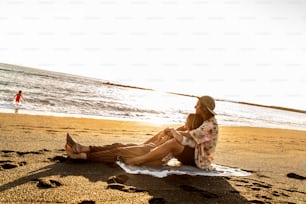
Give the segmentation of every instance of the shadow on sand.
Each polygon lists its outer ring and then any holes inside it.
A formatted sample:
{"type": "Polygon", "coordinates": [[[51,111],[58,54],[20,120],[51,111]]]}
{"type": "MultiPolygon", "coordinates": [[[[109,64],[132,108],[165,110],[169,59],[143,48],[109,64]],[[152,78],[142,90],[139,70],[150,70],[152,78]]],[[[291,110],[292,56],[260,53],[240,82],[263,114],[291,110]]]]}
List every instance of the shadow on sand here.
{"type": "MultiPolygon", "coordinates": [[[[72,160],[64,156],[56,156],[52,158],[49,158],[50,164],[40,169],[30,172],[28,175],[0,186],[0,192],[2,192],[29,182],[37,182],[37,188],[44,188],[61,187],[61,183],[60,180],[44,180],[41,178],[53,177],[62,178],[60,177],[75,176],[80,176],[86,178],[91,182],[99,182],[97,181],[107,182],[107,189],[123,191],[127,193],[133,193],[146,192],[152,197],[148,203],[248,203],[248,201],[235,190],[224,177],[210,177],[200,176],[178,175],[173,175],[163,178],[158,178],[146,175],[133,175],[125,173],[120,167],[115,164],[108,165],[107,164],[87,162],[76,160],[72,160]]],[[[94,199],[89,202],[95,203],[94,199]]],[[[10,171],[9,169],[4,171],[10,171]]]]}

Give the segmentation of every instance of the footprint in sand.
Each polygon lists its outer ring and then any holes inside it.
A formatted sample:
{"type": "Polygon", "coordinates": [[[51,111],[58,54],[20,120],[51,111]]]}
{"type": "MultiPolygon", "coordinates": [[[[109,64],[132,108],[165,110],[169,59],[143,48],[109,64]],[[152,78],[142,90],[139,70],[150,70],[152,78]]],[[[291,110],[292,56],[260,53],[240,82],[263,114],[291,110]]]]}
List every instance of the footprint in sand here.
{"type": "Polygon", "coordinates": [[[24,161],[20,162],[16,162],[9,160],[0,160],[0,170],[3,170],[16,168],[20,166],[23,166],[27,164],[28,163],[24,161]]]}
{"type": "Polygon", "coordinates": [[[122,184],[124,183],[130,178],[126,175],[119,175],[117,176],[112,176],[108,178],[107,182],[108,184],[107,189],[114,189],[119,190],[125,192],[131,193],[140,192],[146,192],[145,190],[139,189],[133,186],[129,186],[122,184]]]}
{"type": "Polygon", "coordinates": [[[89,200],[85,200],[79,203],[80,204],[95,204],[97,202],[89,200]]]}
{"type": "Polygon", "coordinates": [[[292,173],[288,173],[287,176],[288,178],[292,178],[300,180],[305,180],[306,178],[306,177],[298,175],[299,174],[292,173]]]}
{"type": "Polygon", "coordinates": [[[258,200],[250,200],[249,203],[256,204],[265,204],[265,202],[258,200]]]}
{"type": "Polygon", "coordinates": [[[62,163],[68,160],[68,157],[59,156],[55,156],[51,158],[47,158],[51,161],[54,162],[58,162],[62,163]]]}
{"type": "Polygon", "coordinates": [[[125,192],[131,193],[140,192],[146,192],[145,190],[139,189],[133,186],[129,186],[117,183],[110,183],[112,184],[108,184],[107,189],[114,189],[119,190],[125,192]]]}
{"type": "Polygon", "coordinates": [[[1,169],[12,169],[18,167],[18,165],[16,164],[8,163],[4,163],[6,164],[1,164],[0,167],[1,165],[1,169]]]}
{"type": "Polygon", "coordinates": [[[45,179],[34,179],[31,181],[38,182],[36,186],[39,188],[43,189],[54,188],[61,186],[62,184],[58,181],[51,179],[47,179],[43,178],[45,179]]]}
{"type": "Polygon", "coordinates": [[[253,182],[253,185],[260,188],[266,188],[267,189],[272,188],[272,185],[271,184],[261,183],[253,182]]]}
{"type": "Polygon", "coordinates": [[[120,175],[116,176],[112,176],[108,178],[107,183],[109,184],[114,183],[118,183],[123,184],[130,178],[126,175],[120,175]]]}
{"type": "Polygon", "coordinates": [[[19,156],[23,156],[29,154],[44,154],[46,152],[51,152],[51,150],[45,149],[41,149],[43,150],[33,151],[23,151],[25,152],[21,151],[7,150],[3,150],[0,152],[4,153],[4,156],[11,156],[12,153],[16,153],[19,156]]]}
{"type": "Polygon", "coordinates": [[[33,151],[29,151],[23,152],[17,151],[16,153],[20,156],[26,155],[29,154],[44,154],[46,152],[50,152],[50,150],[46,149],[41,149],[43,150],[33,151]]]}
{"type": "Polygon", "coordinates": [[[9,153],[16,152],[12,150],[2,150],[1,152],[6,154],[9,153]]]}

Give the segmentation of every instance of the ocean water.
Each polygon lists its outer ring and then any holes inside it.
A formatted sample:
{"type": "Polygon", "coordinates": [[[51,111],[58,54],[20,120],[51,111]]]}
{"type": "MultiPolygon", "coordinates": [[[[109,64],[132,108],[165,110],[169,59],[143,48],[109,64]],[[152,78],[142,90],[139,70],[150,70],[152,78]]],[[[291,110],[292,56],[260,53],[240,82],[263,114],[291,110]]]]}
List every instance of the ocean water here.
{"type": "MultiPolygon", "coordinates": [[[[14,112],[14,108],[13,99],[18,90],[22,90],[25,99],[18,113],[45,115],[83,117],[90,118],[117,119],[165,123],[183,123],[187,114],[193,112],[197,99],[193,97],[155,91],[122,86],[116,82],[116,85],[108,83],[108,81],[47,71],[3,64],[0,64],[0,112],[14,112]]],[[[229,126],[246,126],[306,130],[306,114],[276,109],[242,104],[220,100],[216,100],[216,106],[217,118],[220,125],[229,126]]]]}

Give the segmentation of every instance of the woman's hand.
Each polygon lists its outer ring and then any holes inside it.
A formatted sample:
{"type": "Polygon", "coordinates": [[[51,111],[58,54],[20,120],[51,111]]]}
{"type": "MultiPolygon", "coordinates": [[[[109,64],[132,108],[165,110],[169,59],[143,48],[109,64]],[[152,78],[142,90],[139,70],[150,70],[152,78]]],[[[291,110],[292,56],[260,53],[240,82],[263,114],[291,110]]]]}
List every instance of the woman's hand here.
{"type": "Polygon", "coordinates": [[[183,139],[183,137],[179,132],[172,128],[171,131],[172,136],[179,142],[182,143],[183,139]]]}
{"type": "Polygon", "coordinates": [[[164,133],[167,135],[173,135],[171,133],[171,129],[173,129],[168,127],[164,129],[164,133]]]}

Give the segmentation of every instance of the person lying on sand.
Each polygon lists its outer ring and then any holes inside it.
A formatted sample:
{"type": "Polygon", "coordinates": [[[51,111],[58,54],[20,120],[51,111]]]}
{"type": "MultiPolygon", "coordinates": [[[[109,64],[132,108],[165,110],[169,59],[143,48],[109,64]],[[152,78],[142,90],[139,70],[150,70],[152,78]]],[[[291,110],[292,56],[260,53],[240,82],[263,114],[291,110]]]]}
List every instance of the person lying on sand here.
{"type": "Polygon", "coordinates": [[[141,165],[145,164],[149,162],[154,162],[162,160],[165,157],[170,154],[176,156],[187,150],[192,150],[193,154],[189,154],[194,157],[193,161],[196,166],[201,169],[207,170],[211,170],[211,164],[214,158],[214,155],[218,139],[218,126],[217,121],[214,116],[215,116],[214,107],[215,109],[215,102],[213,98],[209,96],[203,96],[198,99],[198,101],[195,107],[197,114],[201,115],[204,121],[202,125],[198,128],[193,130],[187,131],[178,131],[171,128],[171,133],[174,138],[160,145],[144,155],[139,156],[131,158],[123,158],[123,160],[126,164],[133,165],[141,165]]]}
{"type": "Polygon", "coordinates": [[[173,129],[165,131],[166,134],[174,137],[157,146],[158,147],[147,146],[147,149],[140,147],[135,147],[141,150],[140,152],[128,148],[124,145],[113,150],[104,150],[97,152],[93,152],[91,146],[84,146],[76,143],[69,137],[67,137],[66,151],[71,158],[106,162],[111,157],[108,155],[112,155],[111,163],[117,160],[118,156],[121,156],[121,160],[131,165],[162,165],[167,157],[170,156],[180,157],[180,155],[185,155],[186,160],[181,163],[196,166],[199,168],[209,170],[211,167],[211,163],[213,159],[218,139],[218,125],[215,116],[214,107],[215,109],[215,102],[213,98],[209,96],[203,96],[198,98],[198,101],[195,107],[196,109],[196,113],[200,115],[204,121],[199,127],[193,130],[181,131],[175,130],[173,129]],[[127,154],[117,153],[126,148],[132,151],[125,150],[127,154]],[[114,155],[114,151],[118,151],[114,155]],[[103,154],[99,154],[103,151],[103,154]]]}
{"type": "MultiPolygon", "coordinates": [[[[77,143],[73,140],[69,134],[67,134],[67,143],[65,146],[66,151],[70,158],[77,159],[83,159],[93,161],[109,163],[113,163],[117,161],[118,157],[124,158],[130,158],[143,155],[151,151],[169,140],[173,139],[173,138],[170,132],[170,128],[166,128],[147,141],[143,144],[138,145],[134,144],[123,144],[117,143],[110,145],[100,146],[85,146],[77,143]]],[[[198,114],[194,114],[192,113],[187,116],[184,128],[179,128],[181,129],[192,130],[198,128],[203,122],[202,117],[198,114]]],[[[190,161],[192,161],[193,151],[187,149],[177,156],[179,161],[185,164],[189,164],[190,161]]],[[[169,155],[161,160],[152,162],[146,162],[146,165],[160,165],[166,162],[173,157],[170,153],[169,155]]]]}

